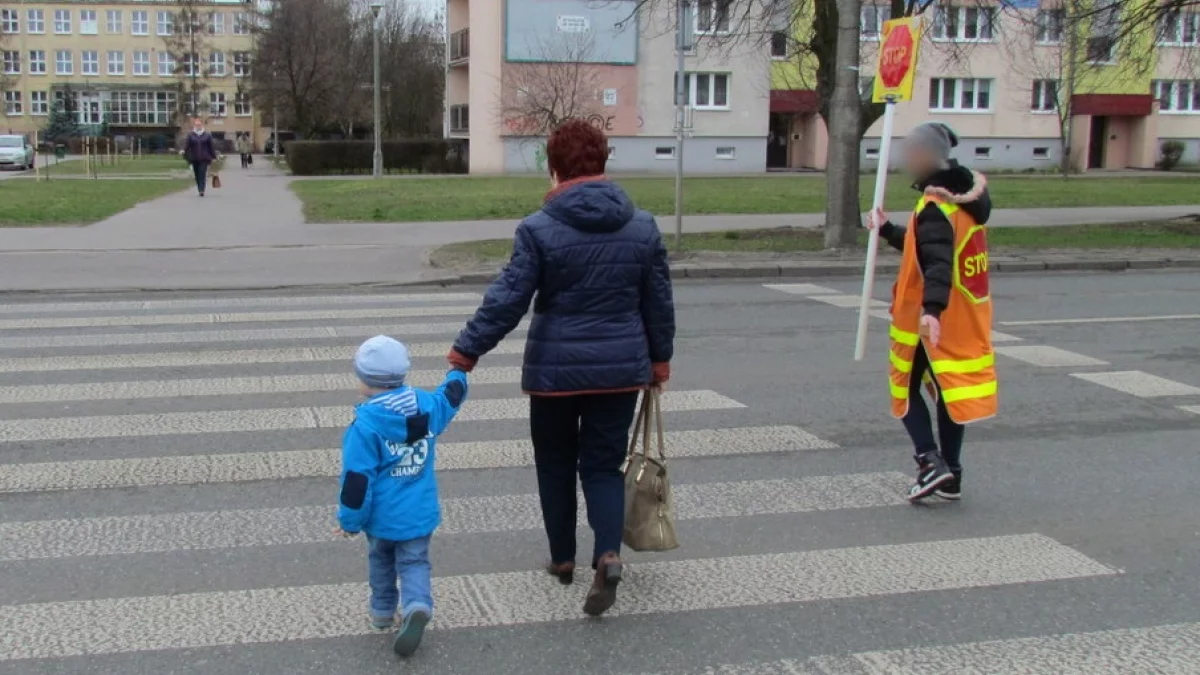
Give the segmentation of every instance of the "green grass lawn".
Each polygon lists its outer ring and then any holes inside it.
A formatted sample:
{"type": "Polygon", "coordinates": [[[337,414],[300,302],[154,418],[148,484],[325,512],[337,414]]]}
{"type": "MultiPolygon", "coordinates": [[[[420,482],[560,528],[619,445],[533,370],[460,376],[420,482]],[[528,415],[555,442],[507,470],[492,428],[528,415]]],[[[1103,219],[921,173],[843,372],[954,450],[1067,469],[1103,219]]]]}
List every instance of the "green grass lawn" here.
{"type": "MultiPolygon", "coordinates": [[[[102,160],[98,156],[94,161],[96,174],[100,176],[113,175],[168,175],[174,172],[189,172],[189,165],[177,154],[167,154],[163,155],[149,155],[140,157],[116,156],[110,164],[107,155],[102,160]]],[[[52,159],[49,168],[41,168],[52,176],[57,174],[70,175],[82,175],[87,173],[87,162],[82,159],[72,159],[55,164],[52,159]]]]}
{"type": "MultiPolygon", "coordinates": [[[[292,189],[303,201],[308,222],[406,222],[520,218],[538,209],[549,186],[545,177],[435,177],[350,180],[301,180],[292,182],[292,189]]],[[[1165,205],[1200,203],[1200,177],[1183,175],[1175,177],[1113,178],[997,177],[989,183],[996,208],[1165,205]]],[[[742,178],[689,178],[685,180],[685,214],[761,214],[822,212],[826,203],[824,178],[807,176],[766,176],[742,178]]],[[[674,213],[673,178],[625,178],[619,181],[638,205],[660,216],[674,213]]],[[[906,210],[915,202],[916,195],[898,175],[889,181],[887,207],[906,210]]],[[[868,209],[874,181],[867,176],[861,182],[862,206],[868,209]]]]}
{"type": "Polygon", "coordinates": [[[44,181],[34,181],[30,179],[16,179],[0,182],[0,227],[50,226],[55,225],[82,225],[96,222],[128,209],[139,203],[181,190],[190,183],[185,180],[139,179],[118,180],[96,180],[68,179],[44,181]]]}
{"type": "MultiPolygon", "coordinates": [[[[988,230],[989,247],[997,253],[1008,250],[1094,249],[1200,249],[1200,221],[1187,220],[1140,223],[1044,227],[1008,227],[988,230]]],[[[781,228],[773,229],[684,234],[684,249],[692,253],[712,252],[729,253],[787,253],[820,251],[823,247],[823,234],[820,230],[781,228]]],[[[433,253],[433,263],[443,267],[500,263],[507,260],[511,252],[511,239],[456,243],[442,247],[433,253]]],[[[860,244],[866,245],[866,231],[860,235],[860,244]]]]}

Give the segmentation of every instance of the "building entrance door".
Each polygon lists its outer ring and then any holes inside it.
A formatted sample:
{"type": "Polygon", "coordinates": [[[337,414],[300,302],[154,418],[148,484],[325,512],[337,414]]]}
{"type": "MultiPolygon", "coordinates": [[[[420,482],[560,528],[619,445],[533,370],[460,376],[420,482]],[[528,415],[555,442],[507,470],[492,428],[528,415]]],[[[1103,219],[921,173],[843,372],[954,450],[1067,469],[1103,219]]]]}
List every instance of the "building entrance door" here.
{"type": "Polygon", "coordinates": [[[1103,116],[1094,116],[1091,120],[1090,139],[1088,157],[1088,169],[1102,169],[1105,165],[1105,152],[1108,136],[1108,118],[1103,116]]]}
{"type": "Polygon", "coordinates": [[[768,169],[788,168],[789,164],[789,156],[788,147],[790,135],[792,114],[772,113],[770,117],[766,163],[768,169]]]}

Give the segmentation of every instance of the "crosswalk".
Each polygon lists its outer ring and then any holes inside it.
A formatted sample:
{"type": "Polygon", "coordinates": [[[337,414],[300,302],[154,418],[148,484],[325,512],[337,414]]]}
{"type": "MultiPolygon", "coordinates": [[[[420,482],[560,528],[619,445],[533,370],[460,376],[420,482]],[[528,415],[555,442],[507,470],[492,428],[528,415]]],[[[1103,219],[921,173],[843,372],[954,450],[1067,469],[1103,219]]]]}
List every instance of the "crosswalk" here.
{"type": "MultiPolygon", "coordinates": [[[[385,673],[398,666],[366,621],[363,542],[338,540],[331,534],[341,438],[354,398],[350,359],[359,341],[381,331],[411,342],[415,384],[439,382],[448,345],[481,296],[473,291],[358,295],[211,297],[15,303],[0,307],[0,623],[0,673],[385,673]]],[[[914,512],[902,496],[909,479],[891,461],[830,472],[824,459],[848,450],[787,420],[762,418],[741,383],[679,377],[663,400],[683,547],[667,555],[630,554],[628,579],[613,614],[597,623],[581,618],[582,572],[573,587],[562,587],[538,569],[545,553],[524,398],[519,393],[523,325],[473,372],[471,397],[439,449],[444,519],[434,550],[436,614],[429,642],[405,673],[559,673],[591,639],[642,650],[641,667],[592,664],[575,672],[680,675],[687,673],[826,675],[929,673],[1183,673],[1200,658],[1200,627],[1188,624],[942,645],[811,653],[801,641],[767,647],[750,627],[740,638],[752,647],[719,660],[680,657],[688,645],[646,640],[664,625],[722,626],[727,638],[766,613],[790,622],[821,603],[846,602],[858,607],[947,593],[962,594],[1043,584],[1114,583],[1126,572],[1031,527],[962,533],[881,531],[869,524],[897,516],[921,518],[970,504],[914,512]],[[863,541],[809,546],[794,535],[818,531],[822,523],[864,529],[863,541]],[[1154,650],[1155,670],[1129,669],[1127,647],[1154,650]]],[[[1029,359],[1063,360],[1062,355],[1017,350],[1029,359]]],[[[681,308],[681,333],[687,334],[687,308],[681,308]]]]}

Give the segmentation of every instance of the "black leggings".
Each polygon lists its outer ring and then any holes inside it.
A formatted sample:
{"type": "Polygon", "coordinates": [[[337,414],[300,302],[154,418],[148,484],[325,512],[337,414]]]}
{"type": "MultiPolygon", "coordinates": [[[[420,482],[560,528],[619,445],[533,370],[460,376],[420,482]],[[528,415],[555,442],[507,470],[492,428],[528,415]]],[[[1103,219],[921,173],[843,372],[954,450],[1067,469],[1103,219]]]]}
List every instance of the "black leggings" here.
{"type": "Polygon", "coordinates": [[[194,162],[192,165],[193,170],[198,191],[201,195],[205,192],[207,173],[210,164],[206,162],[194,162]]]}
{"type": "Polygon", "coordinates": [[[961,473],[960,459],[965,427],[953,421],[948,414],[943,397],[939,396],[936,404],[937,418],[937,441],[935,438],[930,412],[922,394],[923,387],[922,382],[923,376],[930,367],[928,358],[922,345],[918,345],[910,375],[908,413],[901,419],[914,445],[916,458],[928,452],[937,451],[940,443],[942,457],[953,472],[961,473]]]}

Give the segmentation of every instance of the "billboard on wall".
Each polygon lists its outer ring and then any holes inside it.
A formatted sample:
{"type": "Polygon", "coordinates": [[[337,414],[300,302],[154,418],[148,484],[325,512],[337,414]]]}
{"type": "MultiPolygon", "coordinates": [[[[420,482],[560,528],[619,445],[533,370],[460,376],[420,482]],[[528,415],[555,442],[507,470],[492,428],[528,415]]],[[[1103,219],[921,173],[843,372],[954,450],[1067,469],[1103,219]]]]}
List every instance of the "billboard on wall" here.
{"type": "Polygon", "coordinates": [[[621,65],[634,65],[637,61],[638,36],[636,10],[637,0],[506,0],[505,15],[505,60],[513,62],[537,62],[558,61],[621,65]]]}

